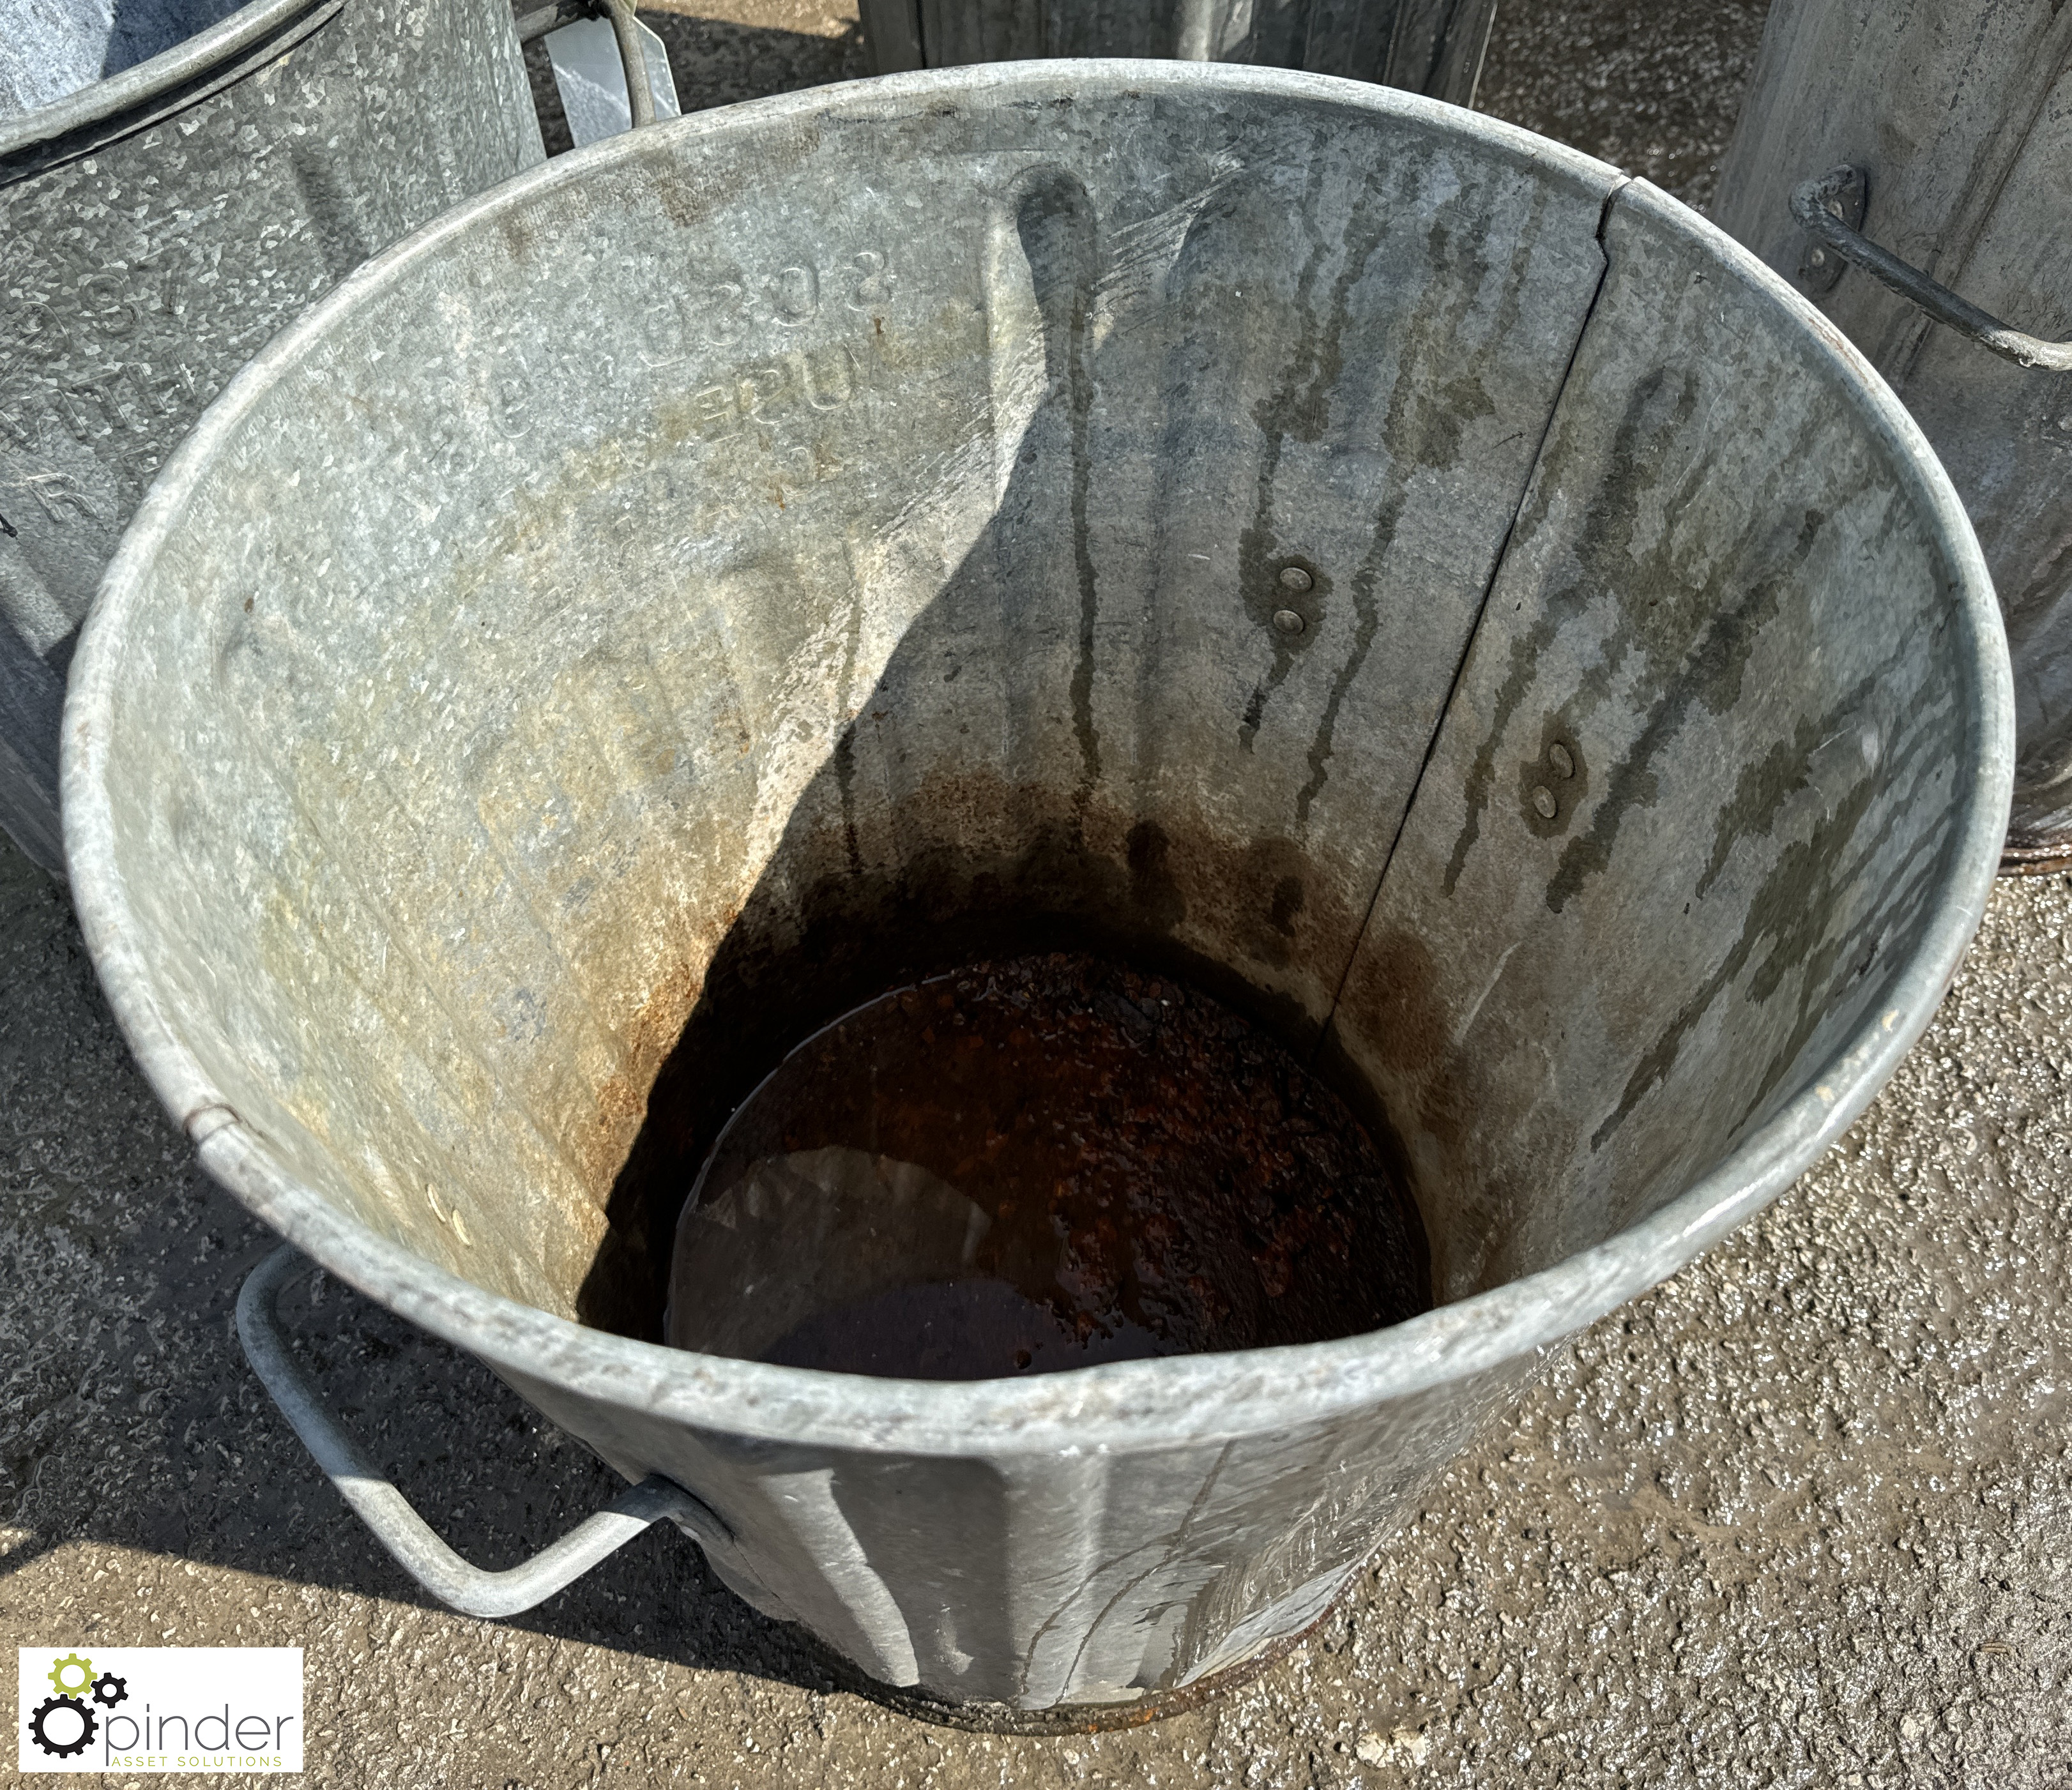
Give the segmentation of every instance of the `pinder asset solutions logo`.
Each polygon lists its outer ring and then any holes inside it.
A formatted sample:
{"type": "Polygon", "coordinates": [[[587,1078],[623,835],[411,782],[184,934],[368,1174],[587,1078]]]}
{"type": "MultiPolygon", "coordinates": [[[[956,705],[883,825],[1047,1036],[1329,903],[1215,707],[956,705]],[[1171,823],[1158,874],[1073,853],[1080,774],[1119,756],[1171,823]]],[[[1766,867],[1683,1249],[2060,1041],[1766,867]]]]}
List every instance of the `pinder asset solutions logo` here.
{"type": "Polygon", "coordinates": [[[302,1768],[302,1656],[300,1648],[104,1648],[18,1649],[19,1769],[24,1772],[299,1772],[302,1768]]]}

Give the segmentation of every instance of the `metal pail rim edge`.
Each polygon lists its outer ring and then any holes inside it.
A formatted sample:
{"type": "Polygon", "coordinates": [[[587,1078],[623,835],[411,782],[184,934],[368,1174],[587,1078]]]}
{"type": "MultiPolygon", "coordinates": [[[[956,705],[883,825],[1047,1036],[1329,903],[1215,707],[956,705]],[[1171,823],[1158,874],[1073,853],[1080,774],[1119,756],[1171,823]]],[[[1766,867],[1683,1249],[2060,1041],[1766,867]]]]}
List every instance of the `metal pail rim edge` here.
{"type": "Polygon", "coordinates": [[[61,782],[72,897],[109,1004],[154,1089],[195,1143],[202,1164],[252,1212],[350,1287],[516,1379],[706,1431],[820,1446],[939,1455],[1141,1452],[1302,1426],[1445,1385],[1543,1351],[1668,1275],[1775,1197],[1848,1129],[1927,1025],[1983,916],[2007,823],[2013,775],[2012,678],[1993,587],[1963,509],[1921,432],[1870,365],[1815,309],[1726,235],[1644,182],[1513,126],[1420,96],[1334,77],[1232,64],[1055,60],[919,72],[748,102],[611,138],[490,190],[367,263],[270,343],[221,394],[158,477],[106,573],[72,669],[61,749],[61,782]],[[1952,572],[1956,650],[1967,654],[1971,777],[1922,939],[1882,1006],[1787,1104],[1680,1196],[1612,1238],[1542,1270],[1382,1330],[1336,1341],[1116,1363],[1026,1379],[960,1382],[882,1380],[702,1356],[601,1332],[485,1290],[376,1234],[302,1183],[228,1106],[161,1006],[116,856],[115,824],[104,780],[125,623],[193,488],[267,388],[322,343],[330,326],[454,236],[602,167],[685,148],[703,138],[815,113],[867,118],[878,105],[1145,92],[1248,95],[1367,109],[1475,139],[1500,155],[1597,182],[1608,196],[1691,240],[1804,330],[1889,450],[1952,572]]]}
{"type": "Polygon", "coordinates": [[[324,3],[326,0],[252,0],[228,17],[158,55],[8,121],[0,121],[0,160],[25,147],[58,138],[113,117],[201,77],[324,3]]]}

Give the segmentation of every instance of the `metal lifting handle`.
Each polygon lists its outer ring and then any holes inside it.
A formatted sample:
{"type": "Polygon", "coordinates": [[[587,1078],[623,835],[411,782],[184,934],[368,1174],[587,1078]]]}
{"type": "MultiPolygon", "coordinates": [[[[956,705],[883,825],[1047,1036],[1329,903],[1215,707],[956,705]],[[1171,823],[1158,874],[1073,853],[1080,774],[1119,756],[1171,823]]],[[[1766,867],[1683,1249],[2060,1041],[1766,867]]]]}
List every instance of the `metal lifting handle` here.
{"type": "Polygon", "coordinates": [[[561,1589],[662,1517],[677,1517],[707,1546],[730,1539],[730,1531],[702,1502],[661,1476],[651,1476],[523,1565],[500,1572],[476,1568],[453,1551],[418,1515],[396,1488],[372,1468],[294,1360],[275,1306],[287,1283],[314,1267],[290,1246],[283,1245],[253,1271],[241,1288],[236,1309],[239,1333],[249,1363],[283,1414],[344,1499],[403,1568],[431,1595],[465,1614],[499,1618],[529,1609],[561,1589]]]}
{"type": "Polygon", "coordinates": [[[636,129],[655,122],[653,96],[643,47],[635,26],[634,0],[553,0],[552,3],[516,19],[516,31],[521,46],[565,25],[604,14],[610,20],[626,80],[631,125],[636,129]]]}
{"type": "Polygon", "coordinates": [[[1845,207],[1860,221],[1868,179],[1863,169],[1845,165],[1799,186],[1791,195],[1790,207],[1794,219],[1835,254],[1860,267],[1943,323],[1955,329],[1989,350],[2025,367],[2058,372],[2072,371],[2072,343],[2054,343],[2016,330],[1860,234],[1836,209],[1845,207]]]}

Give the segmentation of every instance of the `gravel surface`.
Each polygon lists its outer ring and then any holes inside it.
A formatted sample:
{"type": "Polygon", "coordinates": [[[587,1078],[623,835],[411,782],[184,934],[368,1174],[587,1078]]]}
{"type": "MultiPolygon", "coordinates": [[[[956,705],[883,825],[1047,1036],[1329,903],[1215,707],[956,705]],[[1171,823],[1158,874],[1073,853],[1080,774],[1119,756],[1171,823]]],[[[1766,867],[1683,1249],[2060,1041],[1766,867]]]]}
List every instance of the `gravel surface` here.
{"type": "Polygon", "coordinates": [[[1569,143],[1655,183],[1688,204],[1707,205],[1759,44],[1770,0],[1501,0],[1477,97],[1478,109],[1569,143]]]}
{"type": "MultiPolygon", "coordinates": [[[[235,1289],[271,1240],[198,1174],[115,1035],[62,893],[0,840],[0,1645],[298,1644],[306,1649],[310,1778],[325,1785],[555,1790],[580,1785],[1347,1785],[2062,1786],[2072,1752],[2072,879],[2006,882],[1933,1030],[1849,1138],[1764,1217],[1665,1286],[1588,1331],[1498,1431],[1457,1464],[1311,1642],[1250,1687],[1149,1730],[1081,1739],[995,1739],[932,1729],[834,1690],[810,1652],[715,1587],[687,1542],[652,1532],[538,1611],[496,1625],[430,1607],[346,1513],[249,1377],[232,1335],[235,1289]]],[[[611,1476],[471,1362],[322,1280],[283,1303],[313,1369],[376,1458],[465,1554],[510,1564],[604,1501],[611,1476]]],[[[1533,11],[1512,0],[1484,92],[1490,105],[1692,191],[1724,139],[1747,45],[1717,49],[1758,7],[1633,7],[1656,48],[1611,50],[1591,35],[1628,8],[1533,11]],[[1688,90],[1617,146],[1614,109],[1667,42],[1684,43],[1688,90]],[[1599,44],[1589,79],[1522,75],[1542,43],[1599,44]]],[[[761,4],[725,23],[843,47],[854,40],[761,4]]]]}
{"type": "MultiPolygon", "coordinates": [[[[7,1265],[0,1355],[10,1364],[0,1410],[0,1645],[299,1644],[307,1650],[310,1769],[327,1784],[495,1786],[1075,1784],[2058,1785],[2072,1739],[2072,1451],[2067,1448],[2072,1230],[2072,881],[2007,882],[1934,1028],[1849,1139],[1764,1217],[1669,1283],[1586,1332],[1504,1428],[1457,1464],[1317,1637],[1282,1667],[1212,1707],[1137,1733],[1078,1739],[993,1739],[926,1727],[836,1691],[808,1652],[713,1585],[688,1543],[652,1533],[540,1611],[500,1626],[428,1607],[344,1512],[243,1368],[232,1329],[235,1288],[269,1239],[199,1176],[125,1058],[60,894],[10,849],[1,863],[0,1229],[7,1265]]],[[[407,1492],[475,1559],[509,1564],[606,1498],[610,1476],[474,1365],[332,1285],[286,1303],[319,1379],[407,1492]]]]}

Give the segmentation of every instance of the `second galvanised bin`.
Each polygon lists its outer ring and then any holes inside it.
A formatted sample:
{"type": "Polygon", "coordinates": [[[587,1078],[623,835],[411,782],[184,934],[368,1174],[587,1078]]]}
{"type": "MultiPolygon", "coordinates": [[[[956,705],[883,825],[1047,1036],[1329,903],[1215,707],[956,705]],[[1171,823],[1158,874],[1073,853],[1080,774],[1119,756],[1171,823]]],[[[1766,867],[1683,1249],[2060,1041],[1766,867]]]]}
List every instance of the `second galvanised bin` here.
{"type": "Polygon", "coordinates": [[[65,797],[75,901],[109,999],[152,1082],[215,1176],[311,1261],[481,1360],[640,1486],[532,1570],[479,1574],[444,1550],[326,1415],[273,1311],[292,1252],[249,1285],[240,1316],[252,1357],[343,1492],[427,1585],[478,1612],[523,1607],[659,1514],[681,1521],[742,1597],[818,1636],[877,1689],[934,1714],[1012,1727],[1131,1718],[1219,1681],[1299,1636],[1558,1340],[1667,1275],[1774,1197],[1860,1113],[1930,1016],[1980,915],[2004,826],[2012,744],[2008,663],[1990,585],[1960,506],[1910,419],[1810,306],[1725,236],[1642,181],[1500,123],[1383,88],[1282,72],[1141,62],[1018,64],[897,76],[689,117],[559,158],[372,262],[267,350],[209,413],[146,501],[86,630],[66,721],[65,797]],[[697,1094],[684,1162],[791,1044],[875,991],[1035,931],[1178,967],[1308,1057],[1398,1149],[1429,1238],[1435,1309],[1344,1340],[949,1384],[814,1371],[661,1347],[662,1281],[684,1190],[621,1176],[666,1055],[697,1094]]]}
{"type": "Polygon", "coordinates": [[[2072,10],[2048,0],[1776,0],[1745,105],[1720,173],[1714,215],[1725,228],[1810,296],[1876,366],[1921,424],[1966,503],[1995,580],[2010,638],[2017,692],[2018,769],[2004,868],[2016,872],[2072,868],[2072,10]]]}
{"type": "Polygon", "coordinates": [[[861,0],[861,19],[874,69],[878,72],[1043,57],[1150,57],[1283,67],[1383,83],[1464,106],[1473,104],[1498,0],[861,0]]]}
{"type": "MultiPolygon", "coordinates": [[[[188,7],[230,14],[157,55],[26,112],[0,116],[0,823],[46,868],[62,868],[57,802],[57,741],[65,677],[78,626],[132,511],[168,454],[228,380],[281,326],[368,256],[458,202],[545,158],[507,0],[254,0],[240,9],[188,7]]],[[[64,16],[97,66],[109,22],[82,8],[64,16]]],[[[161,6],[154,22],[173,30],[182,9],[161,6]]]]}

